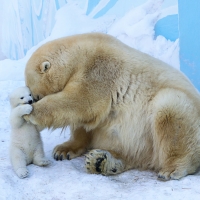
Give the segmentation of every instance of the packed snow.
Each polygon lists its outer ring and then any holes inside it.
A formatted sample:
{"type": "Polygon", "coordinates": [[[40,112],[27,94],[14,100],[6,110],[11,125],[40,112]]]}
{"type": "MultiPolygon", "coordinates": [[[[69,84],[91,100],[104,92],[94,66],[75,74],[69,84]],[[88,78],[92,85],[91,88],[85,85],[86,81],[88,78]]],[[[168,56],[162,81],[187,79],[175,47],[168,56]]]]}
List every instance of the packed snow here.
{"type": "MultiPolygon", "coordinates": [[[[200,199],[200,172],[183,178],[177,181],[175,180],[164,182],[157,180],[157,173],[150,171],[141,171],[134,169],[115,176],[106,176],[90,174],[87,173],[84,166],[84,156],[72,160],[56,161],[52,158],[52,151],[55,146],[66,141],[69,137],[69,129],[61,133],[60,129],[53,131],[49,130],[45,130],[41,133],[44,144],[45,153],[51,164],[47,167],[39,167],[32,164],[27,167],[30,173],[29,178],[21,179],[17,177],[12,169],[9,157],[10,128],[9,119],[10,108],[8,95],[14,89],[24,85],[24,69],[27,61],[35,50],[41,45],[50,40],[64,36],[87,32],[94,32],[98,31],[110,34],[127,44],[166,62],[179,69],[179,60],[178,56],[179,50],[179,39],[174,42],[167,40],[162,36],[154,37],[154,25],[161,16],[165,16],[172,13],[177,15],[177,5],[162,10],[163,0],[150,0],[144,2],[144,4],[130,8],[128,12],[121,16],[106,15],[98,18],[92,18],[100,8],[96,7],[90,15],[86,15],[86,10],[84,5],[80,5],[71,1],[64,5],[56,12],[55,23],[50,35],[28,51],[25,57],[19,60],[10,60],[8,59],[0,61],[0,114],[1,118],[0,123],[0,147],[1,151],[0,156],[0,200],[31,200],[35,199],[42,200],[75,200],[79,199],[96,200],[142,199],[155,200],[163,200],[174,199],[179,200],[200,199]]],[[[109,1],[102,0],[100,6],[109,1]]],[[[65,2],[60,0],[59,2],[65,2]]]]}

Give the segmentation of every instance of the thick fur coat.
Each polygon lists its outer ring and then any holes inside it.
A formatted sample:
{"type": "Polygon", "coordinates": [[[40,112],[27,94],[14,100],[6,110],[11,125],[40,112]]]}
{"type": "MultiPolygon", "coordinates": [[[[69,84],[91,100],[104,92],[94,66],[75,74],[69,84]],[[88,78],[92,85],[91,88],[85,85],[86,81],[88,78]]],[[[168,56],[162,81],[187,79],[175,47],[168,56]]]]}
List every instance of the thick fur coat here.
{"type": "Polygon", "coordinates": [[[29,114],[32,110],[32,106],[29,104],[32,104],[33,100],[32,96],[28,87],[20,87],[13,91],[10,95],[11,112],[10,115],[11,133],[10,156],[11,161],[13,168],[15,172],[19,178],[24,178],[28,176],[28,170],[26,167],[27,164],[33,163],[39,166],[44,166],[49,164],[49,161],[45,158],[43,149],[43,145],[38,128],[34,124],[28,123],[24,120],[23,115],[29,114]]]}
{"type": "Polygon", "coordinates": [[[71,136],[70,140],[54,148],[53,155],[56,160],[71,159],[81,155],[87,151],[91,150],[86,156],[86,167],[89,173],[100,173],[106,175],[120,173],[131,168],[152,169],[158,172],[158,177],[163,180],[178,179],[188,174],[194,173],[200,165],[200,97],[198,92],[191,83],[181,72],[162,62],[146,54],[129,47],[118,40],[108,35],[96,33],[90,33],[63,38],[49,42],[40,47],[32,56],[28,62],[25,71],[26,84],[30,89],[37,102],[33,104],[33,110],[30,115],[25,116],[26,120],[36,125],[55,128],[70,126],[71,130],[71,136]]]}

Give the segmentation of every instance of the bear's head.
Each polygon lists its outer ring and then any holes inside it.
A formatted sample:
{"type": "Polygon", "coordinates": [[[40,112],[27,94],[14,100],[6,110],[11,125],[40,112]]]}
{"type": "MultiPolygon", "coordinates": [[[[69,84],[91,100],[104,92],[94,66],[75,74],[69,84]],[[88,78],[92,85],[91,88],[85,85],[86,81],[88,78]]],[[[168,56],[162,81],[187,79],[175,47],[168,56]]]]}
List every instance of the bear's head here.
{"type": "MultiPolygon", "coordinates": [[[[112,45],[108,45],[110,40],[115,44],[116,42],[112,37],[107,35],[94,33],[84,34],[66,37],[54,40],[47,43],[43,45],[35,51],[27,63],[25,71],[25,78],[26,84],[30,89],[34,99],[38,100],[48,95],[60,92],[71,82],[79,82],[90,71],[89,68],[94,68],[99,65],[103,65],[107,66],[109,62],[113,62],[109,55],[113,56],[112,55],[113,49],[112,45]]],[[[98,68],[95,72],[95,76],[99,76],[98,68]]],[[[114,58],[117,56],[115,54],[114,58]]],[[[107,73],[106,71],[103,73],[107,73]]]]}
{"type": "Polygon", "coordinates": [[[31,104],[33,103],[33,99],[30,91],[28,87],[20,87],[16,89],[9,95],[10,100],[10,104],[12,108],[17,107],[19,105],[27,104],[31,104]]]}
{"type": "Polygon", "coordinates": [[[35,51],[27,63],[25,71],[25,80],[26,84],[30,89],[33,96],[36,101],[39,100],[45,96],[59,92],[63,90],[69,79],[73,70],[70,67],[69,61],[71,57],[63,44],[59,41],[53,41],[45,44],[35,51]]]}

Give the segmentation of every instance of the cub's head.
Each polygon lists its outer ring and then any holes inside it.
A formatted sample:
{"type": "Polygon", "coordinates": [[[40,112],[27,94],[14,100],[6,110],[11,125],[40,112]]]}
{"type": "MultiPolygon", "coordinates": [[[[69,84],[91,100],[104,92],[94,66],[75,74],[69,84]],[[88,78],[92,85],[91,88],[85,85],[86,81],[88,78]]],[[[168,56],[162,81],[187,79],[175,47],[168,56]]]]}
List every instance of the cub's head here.
{"type": "Polygon", "coordinates": [[[13,106],[13,108],[18,106],[19,105],[28,104],[32,104],[33,102],[33,98],[30,91],[28,87],[21,87],[16,89],[10,94],[9,98],[10,96],[10,104],[12,108],[13,106]]]}

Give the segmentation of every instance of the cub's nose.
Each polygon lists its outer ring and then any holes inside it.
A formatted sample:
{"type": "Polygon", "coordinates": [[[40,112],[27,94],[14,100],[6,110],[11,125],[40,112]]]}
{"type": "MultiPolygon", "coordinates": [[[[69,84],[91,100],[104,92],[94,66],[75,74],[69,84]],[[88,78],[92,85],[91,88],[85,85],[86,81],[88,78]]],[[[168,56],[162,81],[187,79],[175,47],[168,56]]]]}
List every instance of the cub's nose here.
{"type": "Polygon", "coordinates": [[[32,102],[34,101],[30,100],[29,99],[28,104],[32,104],[32,102]]]}

